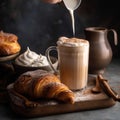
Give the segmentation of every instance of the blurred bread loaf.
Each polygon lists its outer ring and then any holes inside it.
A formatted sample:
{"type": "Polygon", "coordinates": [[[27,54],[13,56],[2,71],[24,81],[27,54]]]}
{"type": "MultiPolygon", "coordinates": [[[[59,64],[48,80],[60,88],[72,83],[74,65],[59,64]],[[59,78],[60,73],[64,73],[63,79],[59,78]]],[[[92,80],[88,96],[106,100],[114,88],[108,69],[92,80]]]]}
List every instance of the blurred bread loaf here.
{"type": "Polygon", "coordinates": [[[21,50],[21,47],[19,43],[18,42],[18,37],[15,35],[11,33],[7,33],[2,31],[0,31],[0,56],[5,56],[17,53],[18,52],[21,50]]]}

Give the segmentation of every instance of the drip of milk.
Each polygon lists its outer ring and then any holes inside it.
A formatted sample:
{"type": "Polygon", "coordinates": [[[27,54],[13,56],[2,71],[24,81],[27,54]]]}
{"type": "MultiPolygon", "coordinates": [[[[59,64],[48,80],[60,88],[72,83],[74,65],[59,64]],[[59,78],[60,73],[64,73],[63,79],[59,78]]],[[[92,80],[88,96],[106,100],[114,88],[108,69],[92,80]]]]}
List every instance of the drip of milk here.
{"type": "Polygon", "coordinates": [[[71,16],[72,24],[73,36],[75,36],[75,21],[74,14],[74,10],[69,10],[71,16]]]}
{"type": "Polygon", "coordinates": [[[71,16],[72,24],[73,36],[75,35],[75,24],[74,11],[75,10],[78,8],[81,3],[81,0],[63,0],[64,3],[67,9],[68,9],[71,16]]]}

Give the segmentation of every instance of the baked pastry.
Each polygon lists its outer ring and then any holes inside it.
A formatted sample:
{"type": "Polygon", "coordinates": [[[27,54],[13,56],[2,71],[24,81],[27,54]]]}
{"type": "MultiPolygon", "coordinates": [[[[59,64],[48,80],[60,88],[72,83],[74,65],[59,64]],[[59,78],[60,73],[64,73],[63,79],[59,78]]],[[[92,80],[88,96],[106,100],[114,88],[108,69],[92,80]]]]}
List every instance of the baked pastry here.
{"type": "Polygon", "coordinates": [[[43,70],[38,69],[40,70],[30,71],[26,72],[20,75],[16,81],[15,80],[14,87],[15,91],[19,93],[20,94],[27,96],[32,99],[37,99],[41,98],[48,99],[54,99],[64,102],[73,104],[74,102],[74,94],[66,85],[62,84],[58,78],[58,77],[53,74],[43,70]]]}
{"type": "Polygon", "coordinates": [[[18,37],[15,35],[11,33],[6,33],[2,31],[0,31],[0,56],[4,56],[14,54],[20,51],[21,49],[21,47],[19,43],[18,42],[18,37]]]}

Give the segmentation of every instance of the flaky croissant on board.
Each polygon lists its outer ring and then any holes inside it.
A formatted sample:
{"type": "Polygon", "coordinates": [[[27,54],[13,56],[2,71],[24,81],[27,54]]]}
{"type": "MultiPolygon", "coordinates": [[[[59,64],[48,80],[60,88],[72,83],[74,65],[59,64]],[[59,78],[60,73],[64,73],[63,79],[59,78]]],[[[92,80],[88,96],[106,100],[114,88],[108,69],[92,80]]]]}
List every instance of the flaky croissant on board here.
{"type": "Polygon", "coordinates": [[[48,71],[40,70],[34,70],[36,71],[31,71],[24,73],[18,77],[19,78],[15,81],[14,85],[14,89],[19,93],[23,95],[25,95],[31,97],[33,99],[44,98],[51,99],[55,99],[66,103],[70,103],[73,104],[74,102],[74,94],[66,85],[62,84],[58,78],[58,77],[53,74],[46,72],[48,71]]]}

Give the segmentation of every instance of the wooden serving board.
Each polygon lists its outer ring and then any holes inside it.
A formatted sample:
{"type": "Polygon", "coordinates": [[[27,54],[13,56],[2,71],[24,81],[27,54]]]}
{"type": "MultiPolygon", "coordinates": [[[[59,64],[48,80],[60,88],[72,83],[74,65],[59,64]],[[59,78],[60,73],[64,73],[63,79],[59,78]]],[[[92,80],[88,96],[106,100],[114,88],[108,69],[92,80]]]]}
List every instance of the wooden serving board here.
{"type": "Polygon", "coordinates": [[[9,85],[8,87],[7,87],[10,98],[10,103],[13,110],[15,112],[19,115],[21,115],[25,117],[37,117],[51,115],[65,113],[74,112],[78,111],[89,110],[105,108],[113,106],[116,102],[110,97],[109,97],[103,92],[96,94],[92,92],[92,89],[95,85],[95,78],[91,77],[89,77],[88,82],[88,86],[83,90],[79,91],[75,91],[75,102],[74,104],[70,104],[60,103],[56,101],[51,101],[53,100],[47,101],[43,100],[37,101],[31,101],[27,98],[26,97],[21,95],[14,91],[13,86],[14,83],[9,85]]]}

